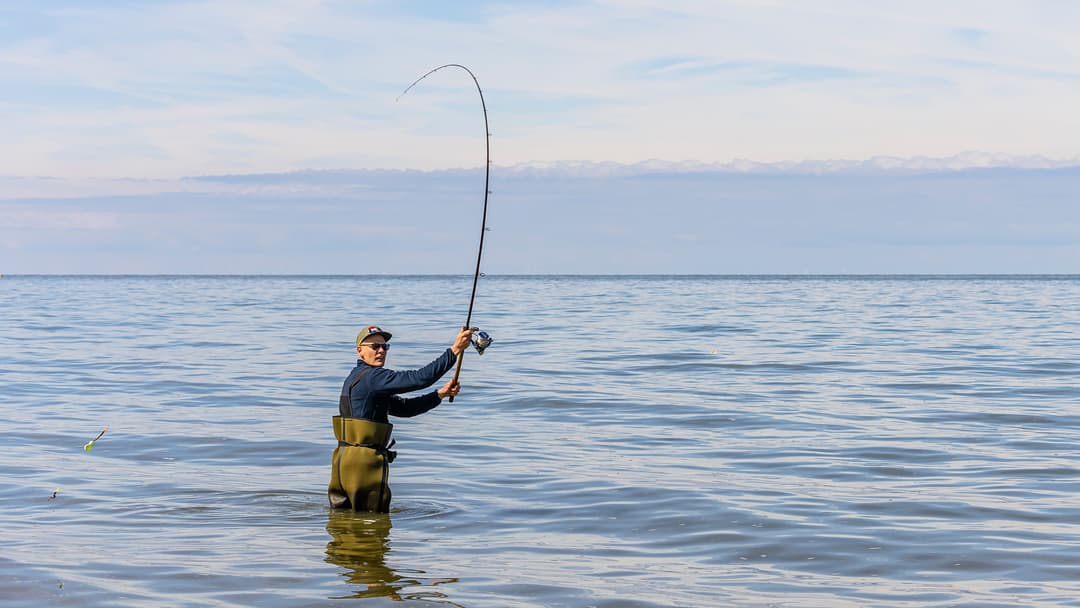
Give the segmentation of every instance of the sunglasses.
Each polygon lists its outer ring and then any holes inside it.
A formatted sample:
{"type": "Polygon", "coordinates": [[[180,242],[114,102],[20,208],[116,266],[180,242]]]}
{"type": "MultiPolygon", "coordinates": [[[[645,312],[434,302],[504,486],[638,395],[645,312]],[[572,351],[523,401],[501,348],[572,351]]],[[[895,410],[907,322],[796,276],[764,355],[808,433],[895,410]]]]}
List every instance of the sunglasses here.
{"type": "Polygon", "coordinates": [[[373,350],[377,350],[381,349],[385,351],[389,351],[390,345],[386,343],[362,343],[362,345],[370,348],[373,350]]]}

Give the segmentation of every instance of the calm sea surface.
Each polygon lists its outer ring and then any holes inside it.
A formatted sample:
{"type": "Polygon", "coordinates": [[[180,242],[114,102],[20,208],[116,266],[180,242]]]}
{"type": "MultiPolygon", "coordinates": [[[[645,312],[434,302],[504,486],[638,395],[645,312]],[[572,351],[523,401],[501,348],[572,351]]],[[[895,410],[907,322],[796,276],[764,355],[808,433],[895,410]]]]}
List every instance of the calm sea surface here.
{"type": "Polygon", "coordinates": [[[389,367],[419,368],[449,344],[465,316],[472,277],[7,277],[0,282],[0,599],[3,606],[323,606],[344,604],[489,607],[820,606],[1080,606],[1080,277],[490,277],[482,280],[473,321],[496,339],[484,356],[465,355],[461,397],[417,418],[396,420],[398,459],[392,468],[393,512],[386,516],[329,511],[325,492],[334,442],[330,425],[343,379],[356,360],[351,343],[359,326],[376,323],[395,333],[389,367]],[[82,448],[107,425],[109,429],[89,453],[82,448]]]}

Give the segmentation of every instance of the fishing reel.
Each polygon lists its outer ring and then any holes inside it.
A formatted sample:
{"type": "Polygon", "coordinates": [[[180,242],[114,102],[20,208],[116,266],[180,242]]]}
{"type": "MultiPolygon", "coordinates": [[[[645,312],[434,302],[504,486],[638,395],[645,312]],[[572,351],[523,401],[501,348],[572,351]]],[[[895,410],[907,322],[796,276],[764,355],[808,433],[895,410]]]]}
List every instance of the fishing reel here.
{"type": "Polygon", "coordinates": [[[493,339],[488,333],[477,328],[473,328],[474,332],[471,341],[472,344],[477,351],[479,355],[482,355],[485,350],[490,346],[493,341],[493,339]]]}

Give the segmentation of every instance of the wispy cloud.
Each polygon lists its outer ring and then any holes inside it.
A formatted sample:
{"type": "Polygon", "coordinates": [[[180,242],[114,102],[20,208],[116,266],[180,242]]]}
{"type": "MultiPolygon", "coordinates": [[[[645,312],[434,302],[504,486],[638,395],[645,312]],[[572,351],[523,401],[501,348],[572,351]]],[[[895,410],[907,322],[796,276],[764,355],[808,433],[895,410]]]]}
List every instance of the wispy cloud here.
{"type": "Polygon", "coordinates": [[[28,207],[20,208],[9,208],[5,210],[4,229],[15,230],[57,231],[97,231],[113,229],[117,227],[117,217],[115,213],[101,212],[86,212],[66,210],[40,210],[28,207]]]}
{"type": "Polygon", "coordinates": [[[792,63],[784,64],[771,62],[739,61],[713,62],[705,58],[671,57],[659,57],[625,67],[625,71],[631,78],[635,75],[643,78],[682,79],[691,78],[722,77],[746,86],[775,86],[803,82],[820,82],[865,77],[857,71],[843,67],[792,63]]]}
{"type": "Polygon", "coordinates": [[[983,71],[1024,80],[1042,80],[1058,82],[1080,81],[1080,68],[1072,70],[1052,70],[1020,66],[1006,62],[996,63],[963,59],[943,59],[941,64],[967,72],[974,71],[983,71]]]}

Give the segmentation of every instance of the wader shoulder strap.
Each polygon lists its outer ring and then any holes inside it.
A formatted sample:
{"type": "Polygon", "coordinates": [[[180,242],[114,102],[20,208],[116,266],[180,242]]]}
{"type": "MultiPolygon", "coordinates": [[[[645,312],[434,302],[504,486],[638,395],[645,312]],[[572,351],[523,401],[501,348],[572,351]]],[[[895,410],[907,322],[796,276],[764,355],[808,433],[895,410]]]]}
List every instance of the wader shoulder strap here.
{"type": "Polygon", "coordinates": [[[369,367],[361,371],[353,381],[344,391],[339,400],[339,413],[344,418],[352,418],[351,397],[351,391],[364,375],[372,369],[369,367]]]}

